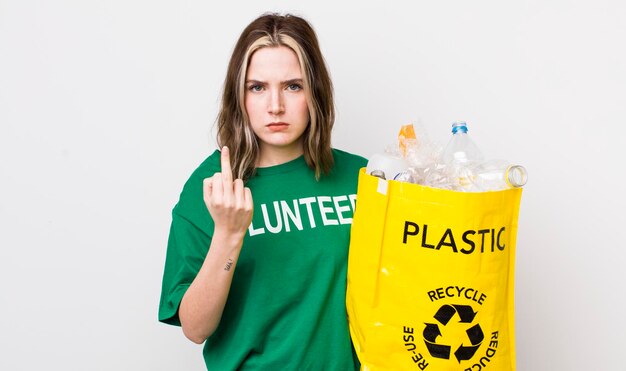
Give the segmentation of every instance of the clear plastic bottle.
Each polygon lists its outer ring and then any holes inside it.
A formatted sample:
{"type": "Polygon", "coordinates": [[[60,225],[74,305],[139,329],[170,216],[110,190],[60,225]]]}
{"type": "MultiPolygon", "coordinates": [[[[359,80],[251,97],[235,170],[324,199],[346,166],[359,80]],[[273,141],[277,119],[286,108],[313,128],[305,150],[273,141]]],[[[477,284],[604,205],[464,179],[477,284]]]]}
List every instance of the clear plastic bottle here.
{"type": "Polygon", "coordinates": [[[475,187],[481,191],[487,191],[502,190],[512,188],[518,188],[525,185],[528,177],[526,169],[520,165],[514,165],[502,160],[489,160],[478,165],[473,171],[472,181],[475,187]]]}
{"type": "Polygon", "coordinates": [[[442,155],[442,160],[446,167],[446,172],[454,189],[462,191],[478,191],[472,181],[474,168],[483,161],[483,155],[478,147],[467,134],[468,130],[466,122],[454,122],[452,125],[452,132],[453,136],[445,148],[442,155]]]}

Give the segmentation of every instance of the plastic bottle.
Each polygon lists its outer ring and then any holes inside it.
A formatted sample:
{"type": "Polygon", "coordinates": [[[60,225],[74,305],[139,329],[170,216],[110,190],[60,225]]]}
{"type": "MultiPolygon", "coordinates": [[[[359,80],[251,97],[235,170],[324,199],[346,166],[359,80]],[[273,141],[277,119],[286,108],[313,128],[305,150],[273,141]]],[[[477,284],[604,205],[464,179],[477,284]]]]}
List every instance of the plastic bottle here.
{"type": "Polygon", "coordinates": [[[405,159],[385,153],[379,153],[372,155],[367,164],[366,171],[369,174],[380,177],[387,180],[398,180],[407,181],[407,174],[409,174],[409,165],[405,159]]]}
{"type": "Polygon", "coordinates": [[[522,165],[514,165],[502,160],[490,160],[480,164],[474,169],[472,181],[475,187],[481,191],[490,191],[521,187],[526,184],[527,178],[527,171],[522,165]]]}
{"type": "Polygon", "coordinates": [[[442,155],[442,159],[447,169],[446,170],[451,183],[456,190],[465,191],[478,191],[471,179],[472,179],[474,168],[483,161],[483,155],[477,146],[467,134],[468,130],[466,122],[454,122],[452,125],[452,132],[453,136],[445,148],[442,155]]]}
{"type": "Polygon", "coordinates": [[[443,162],[446,164],[458,164],[477,163],[483,161],[483,155],[477,146],[467,134],[468,130],[466,122],[454,122],[452,125],[452,131],[453,135],[443,152],[443,162]]]}

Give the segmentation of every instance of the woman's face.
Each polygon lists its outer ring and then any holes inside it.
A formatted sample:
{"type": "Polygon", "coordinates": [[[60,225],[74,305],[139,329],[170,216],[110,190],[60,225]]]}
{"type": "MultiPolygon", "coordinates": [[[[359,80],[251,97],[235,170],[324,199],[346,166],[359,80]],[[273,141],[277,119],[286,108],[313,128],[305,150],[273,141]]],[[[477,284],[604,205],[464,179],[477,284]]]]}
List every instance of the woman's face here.
{"type": "Polygon", "coordinates": [[[260,147],[261,158],[275,158],[284,156],[290,159],[297,157],[303,153],[301,138],[309,122],[309,114],[300,66],[297,56],[293,50],[284,46],[278,47],[264,47],[254,52],[250,60],[246,75],[245,92],[245,106],[252,129],[258,138],[260,147]]]}

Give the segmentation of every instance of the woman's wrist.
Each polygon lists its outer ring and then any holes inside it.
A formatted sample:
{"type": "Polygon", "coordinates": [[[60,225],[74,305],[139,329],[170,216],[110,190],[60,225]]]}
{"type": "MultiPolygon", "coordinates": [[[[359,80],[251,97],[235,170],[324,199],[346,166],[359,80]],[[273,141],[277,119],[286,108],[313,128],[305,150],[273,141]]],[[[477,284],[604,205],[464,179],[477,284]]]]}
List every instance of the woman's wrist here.
{"type": "Polygon", "coordinates": [[[216,227],[212,238],[214,242],[218,244],[228,250],[233,249],[240,249],[242,245],[245,234],[245,232],[236,232],[216,227]]]}

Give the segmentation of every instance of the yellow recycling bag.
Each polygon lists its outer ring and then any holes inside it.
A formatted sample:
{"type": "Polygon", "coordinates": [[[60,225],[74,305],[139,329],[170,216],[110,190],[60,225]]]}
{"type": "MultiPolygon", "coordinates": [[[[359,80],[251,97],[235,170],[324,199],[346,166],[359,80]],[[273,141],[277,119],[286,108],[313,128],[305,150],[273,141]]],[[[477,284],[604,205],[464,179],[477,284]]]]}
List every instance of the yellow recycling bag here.
{"type": "Polygon", "coordinates": [[[359,178],[356,209],[352,225],[348,269],[347,306],[351,336],[363,370],[401,371],[406,370],[434,370],[490,371],[515,369],[514,322],[514,276],[515,244],[521,189],[476,193],[457,192],[396,181],[387,181],[368,175],[362,168],[359,178]]]}

